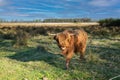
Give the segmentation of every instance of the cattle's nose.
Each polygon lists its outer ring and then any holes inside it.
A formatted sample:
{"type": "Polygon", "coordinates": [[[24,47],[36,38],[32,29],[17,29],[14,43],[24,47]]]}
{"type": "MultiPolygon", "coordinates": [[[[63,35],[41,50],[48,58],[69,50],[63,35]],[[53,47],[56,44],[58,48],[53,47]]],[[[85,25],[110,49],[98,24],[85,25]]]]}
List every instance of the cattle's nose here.
{"type": "Polygon", "coordinates": [[[61,50],[65,50],[67,48],[64,46],[59,46],[61,50]]]}

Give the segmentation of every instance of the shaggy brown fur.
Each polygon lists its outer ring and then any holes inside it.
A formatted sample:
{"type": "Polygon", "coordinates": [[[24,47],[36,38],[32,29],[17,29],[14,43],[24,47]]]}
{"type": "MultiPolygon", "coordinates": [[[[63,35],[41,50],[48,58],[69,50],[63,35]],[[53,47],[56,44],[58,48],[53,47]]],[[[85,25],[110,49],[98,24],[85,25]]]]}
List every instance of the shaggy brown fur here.
{"type": "Polygon", "coordinates": [[[84,59],[84,57],[86,46],[87,41],[88,37],[86,32],[83,30],[70,30],[72,31],[68,30],[66,30],[62,32],[55,35],[54,38],[57,42],[59,47],[62,51],[62,53],[66,58],[66,68],[68,69],[70,60],[73,56],[75,52],[76,53],[79,52],[80,54],[80,58],[83,59],[84,59]]]}

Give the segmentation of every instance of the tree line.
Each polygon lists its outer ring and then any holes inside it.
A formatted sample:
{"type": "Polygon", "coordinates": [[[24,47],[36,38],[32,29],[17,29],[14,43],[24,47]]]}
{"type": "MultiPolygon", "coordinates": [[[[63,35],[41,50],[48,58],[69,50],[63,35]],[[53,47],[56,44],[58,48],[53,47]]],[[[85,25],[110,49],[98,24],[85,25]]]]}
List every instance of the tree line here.
{"type": "MultiPolygon", "coordinates": [[[[14,22],[18,22],[21,23],[19,22],[23,23],[25,22],[30,23],[34,22],[38,23],[36,22],[41,23],[50,23],[48,22],[53,23],[57,23],[61,22],[59,23],[70,22],[76,23],[79,22],[92,22],[94,21],[89,18],[60,18],[62,19],[56,18],[52,18],[50,19],[42,19],[44,20],[39,19],[31,20],[32,21],[28,20],[30,21],[24,20],[13,20],[9,21],[2,19],[0,19],[0,22],[12,22],[10,23],[14,22]]],[[[120,26],[120,18],[105,18],[107,19],[103,19],[96,21],[101,24],[99,25],[101,26],[107,26],[105,27],[110,26],[120,26]]]]}
{"type": "Polygon", "coordinates": [[[91,22],[91,19],[89,18],[75,18],[71,19],[44,19],[43,22],[91,22]]]}
{"type": "Polygon", "coordinates": [[[72,18],[60,19],[56,18],[52,18],[50,19],[46,19],[40,20],[42,19],[37,19],[29,21],[25,20],[13,20],[9,21],[1,19],[0,18],[0,22],[44,22],[42,23],[49,22],[75,22],[73,23],[78,22],[89,22],[93,21],[89,18],[72,18]]]}

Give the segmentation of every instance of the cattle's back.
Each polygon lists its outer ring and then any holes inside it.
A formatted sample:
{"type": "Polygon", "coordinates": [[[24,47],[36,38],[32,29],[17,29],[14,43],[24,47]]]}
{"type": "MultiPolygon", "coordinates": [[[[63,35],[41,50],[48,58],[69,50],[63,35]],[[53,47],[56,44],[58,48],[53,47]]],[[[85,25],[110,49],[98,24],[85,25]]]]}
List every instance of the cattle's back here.
{"type": "Polygon", "coordinates": [[[86,41],[87,41],[88,37],[86,32],[82,29],[78,30],[68,30],[64,31],[67,32],[74,36],[74,40],[76,40],[73,42],[78,43],[79,43],[83,41],[83,42],[86,41]]]}
{"type": "Polygon", "coordinates": [[[75,52],[77,52],[77,51],[85,46],[86,46],[87,41],[88,37],[86,32],[83,30],[75,30],[74,33],[74,40],[75,52]]]}
{"type": "Polygon", "coordinates": [[[77,42],[87,40],[87,33],[83,30],[75,30],[74,34],[75,36],[76,41],[77,39],[77,42]]]}

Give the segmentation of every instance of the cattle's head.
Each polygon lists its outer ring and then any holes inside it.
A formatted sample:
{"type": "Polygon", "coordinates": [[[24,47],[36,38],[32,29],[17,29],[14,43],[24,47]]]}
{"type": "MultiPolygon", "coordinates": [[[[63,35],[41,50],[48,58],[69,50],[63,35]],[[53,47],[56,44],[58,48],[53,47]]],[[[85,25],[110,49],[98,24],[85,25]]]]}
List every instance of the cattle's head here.
{"type": "Polygon", "coordinates": [[[72,35],[68,32],[66,31],[59,33],[54,36],[54,38],[57,42],[59,47],[62,51],[64,51],[68,48],[70,47],[72,35]]]}

